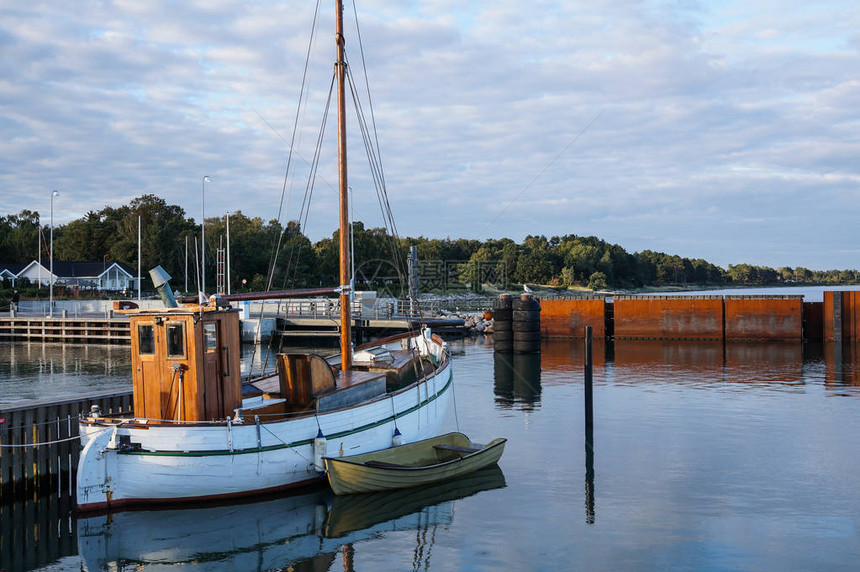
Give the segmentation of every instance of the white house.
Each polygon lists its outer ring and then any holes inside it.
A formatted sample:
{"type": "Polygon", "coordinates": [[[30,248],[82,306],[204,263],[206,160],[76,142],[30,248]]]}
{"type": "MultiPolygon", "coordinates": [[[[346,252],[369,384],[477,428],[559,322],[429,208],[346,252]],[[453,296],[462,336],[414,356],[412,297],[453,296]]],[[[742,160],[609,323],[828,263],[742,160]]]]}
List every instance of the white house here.
{"type": "MultiPolygon", "coordinates": [[[[53,262],[54,278],[54,284],[73,286],[84,289],[109,290],[133,290],[136,284],[133,269],[124,263],[114,262],[109,265],[105,262],[55,261],[53,262]]],[[[15,279],[27,278],[33,283],[40,283],[45,286],[49,285],[51,281],[50,264],[44,261],[40,265],[39,261],[32,261],[16,274],[15,279]]]]}
{"type": "Polygon", "coordinates": [[[11,281],[13,288],[15,285],[16,280],[19,272],[23,269],[25,265],[21,264],[0,264],[0,280],[6,279],[11,281]]]}

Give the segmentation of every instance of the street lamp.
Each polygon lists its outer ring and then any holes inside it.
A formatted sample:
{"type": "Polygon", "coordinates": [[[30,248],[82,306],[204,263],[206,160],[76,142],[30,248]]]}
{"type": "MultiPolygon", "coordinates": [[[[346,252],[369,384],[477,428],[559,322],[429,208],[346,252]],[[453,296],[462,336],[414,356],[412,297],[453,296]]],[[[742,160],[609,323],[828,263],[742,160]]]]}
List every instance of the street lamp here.
{"type": "Polygon", "coordinates": [[[201,290],[205,299],[206,294],[205,285],[205,182],[212,182],[208,176],[204,176],[202,179],[201,204],[201,282],[201,290]]]}
{"type": "Polygon", "coordinates": [[[228,210],[226,213],[226,227],[227,239],[226,262],[227,286],[227,294],[230,295],[231,293],[230,268],[230,234],[229,217],[230,213],[228,210]]]}
{"type": "Polygon", "coordinates": [[[53,231],[54,227],[53,220],[53,202],[55,196],[59,196],[59,192],[57,190],[53,190],[51,194],[50,211],[51,226],[50,233],[50,260],[49,264],[50,268],[50,275],[49,279],[50,283],[49,306],[49,317],[53,319],[53,287],[54,283],[53,262],[53,231]]]}

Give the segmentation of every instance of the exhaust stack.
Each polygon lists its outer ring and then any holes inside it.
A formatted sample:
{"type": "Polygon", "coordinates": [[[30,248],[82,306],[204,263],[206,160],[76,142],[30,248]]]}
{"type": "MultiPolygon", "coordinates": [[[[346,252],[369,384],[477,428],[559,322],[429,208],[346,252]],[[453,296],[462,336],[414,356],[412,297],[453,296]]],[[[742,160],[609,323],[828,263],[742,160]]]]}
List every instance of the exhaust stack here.
{"type": "Polygon", "coordinates": [[[165,307],[172,308],[179,307],[169,286],[169,281],[171,278],[161,266],[159,265],[149,271],[153,284],[160,296],[165,306],[165,307]]]}

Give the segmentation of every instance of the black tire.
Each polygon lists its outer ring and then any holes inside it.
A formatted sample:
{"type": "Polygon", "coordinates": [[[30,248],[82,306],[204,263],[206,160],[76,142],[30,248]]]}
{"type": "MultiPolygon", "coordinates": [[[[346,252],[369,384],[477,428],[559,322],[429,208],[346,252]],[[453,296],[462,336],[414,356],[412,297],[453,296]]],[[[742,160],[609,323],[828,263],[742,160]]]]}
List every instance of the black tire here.
{"type": "Polygon", "coordinates": [[[538,340],[538,342],[513,342],[513,351],[516,353],[539,353],[541,350],[541,344],[538,340]]]}
{"type": "Polygon", "coordinates": [[[540,311],[540,304],[538,300],[533,298],[524,300],[520,299],[513,300],[512,304],[512,308],[514,311],[521,310],[535,310],[540,311]]]}
{"type": "Polygon", "coordinates": [[[533,342],[535,341],[540,342],[541,338],[541,331],[531,331],[527,332],[521,331],[516,332],[512,332],[512,338],[514,342],[533,342]]]}
{"type": "Polygon", "coordinates": [[[494,351],[499,352],[509,353],[513,351],[513,341],[504,341],[502,342],[494,342],[494,351]]]}
{"type": "Polygon", "coordinates": [[[508,321],[512,320],[513,316],[512,310],[509,308],[505,309],[494,309],[493,314],[493,319],[499,321],[508,321]]]}
{"type": "Polygon", "coordinates": [[[510,311],[513,299],[509,297],[503,298],[498,298],[493,301],[493,308],[495,312],[495,310],[506,309],[510,311]]]}
{"type": "Polygon", "coordinates": [[[494,343],[501,341],[513,341],[514,337],[514,332],[510,331],[498,331],[494,329],[493,334],[494,343]]]}
{"type": "Polygon", "coordinates": [[[506,331],[508,332],[513,331],[513,321],[493,321],[493,331],[506,331]]]}
{"type": "Polygon", "coordinates": [[[529,321],[540,322],[540,310],[512,310],[512,316],[514,321],[529,321]]]}
{"type": "Polygon", "coordinates": [[[540,321],[528,322],[514,321],[512,324],[512,330],[515,332],[525,332],[540,331],[540,321]]]}

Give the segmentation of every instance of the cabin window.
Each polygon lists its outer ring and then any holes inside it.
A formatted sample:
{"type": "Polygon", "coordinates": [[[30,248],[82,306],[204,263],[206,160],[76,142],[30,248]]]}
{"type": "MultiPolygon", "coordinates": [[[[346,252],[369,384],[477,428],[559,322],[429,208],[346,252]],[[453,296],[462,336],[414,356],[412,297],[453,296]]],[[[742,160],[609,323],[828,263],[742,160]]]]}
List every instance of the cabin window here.
{"type": "Polygon", "coordinates": [[[138,338],[139,354],[144,355],[153,355],[155,352],[154,326],[150,324],[145,325],[138,325],[138,338]]]}
{"type": "Polygon", "coordinates": [[[184,324],[180,323],[169,323],[166,327],[167,351],[168,358],[178,358],[185,357],[184,340],[184,324]]]}
{"type": "Polygon", "coordinates": [[[217,332],[215,323],[208,323],[204,325],[203,329],[204,337],[204,343],[205,351],[210,352],[217,350],[217,332]]]}

